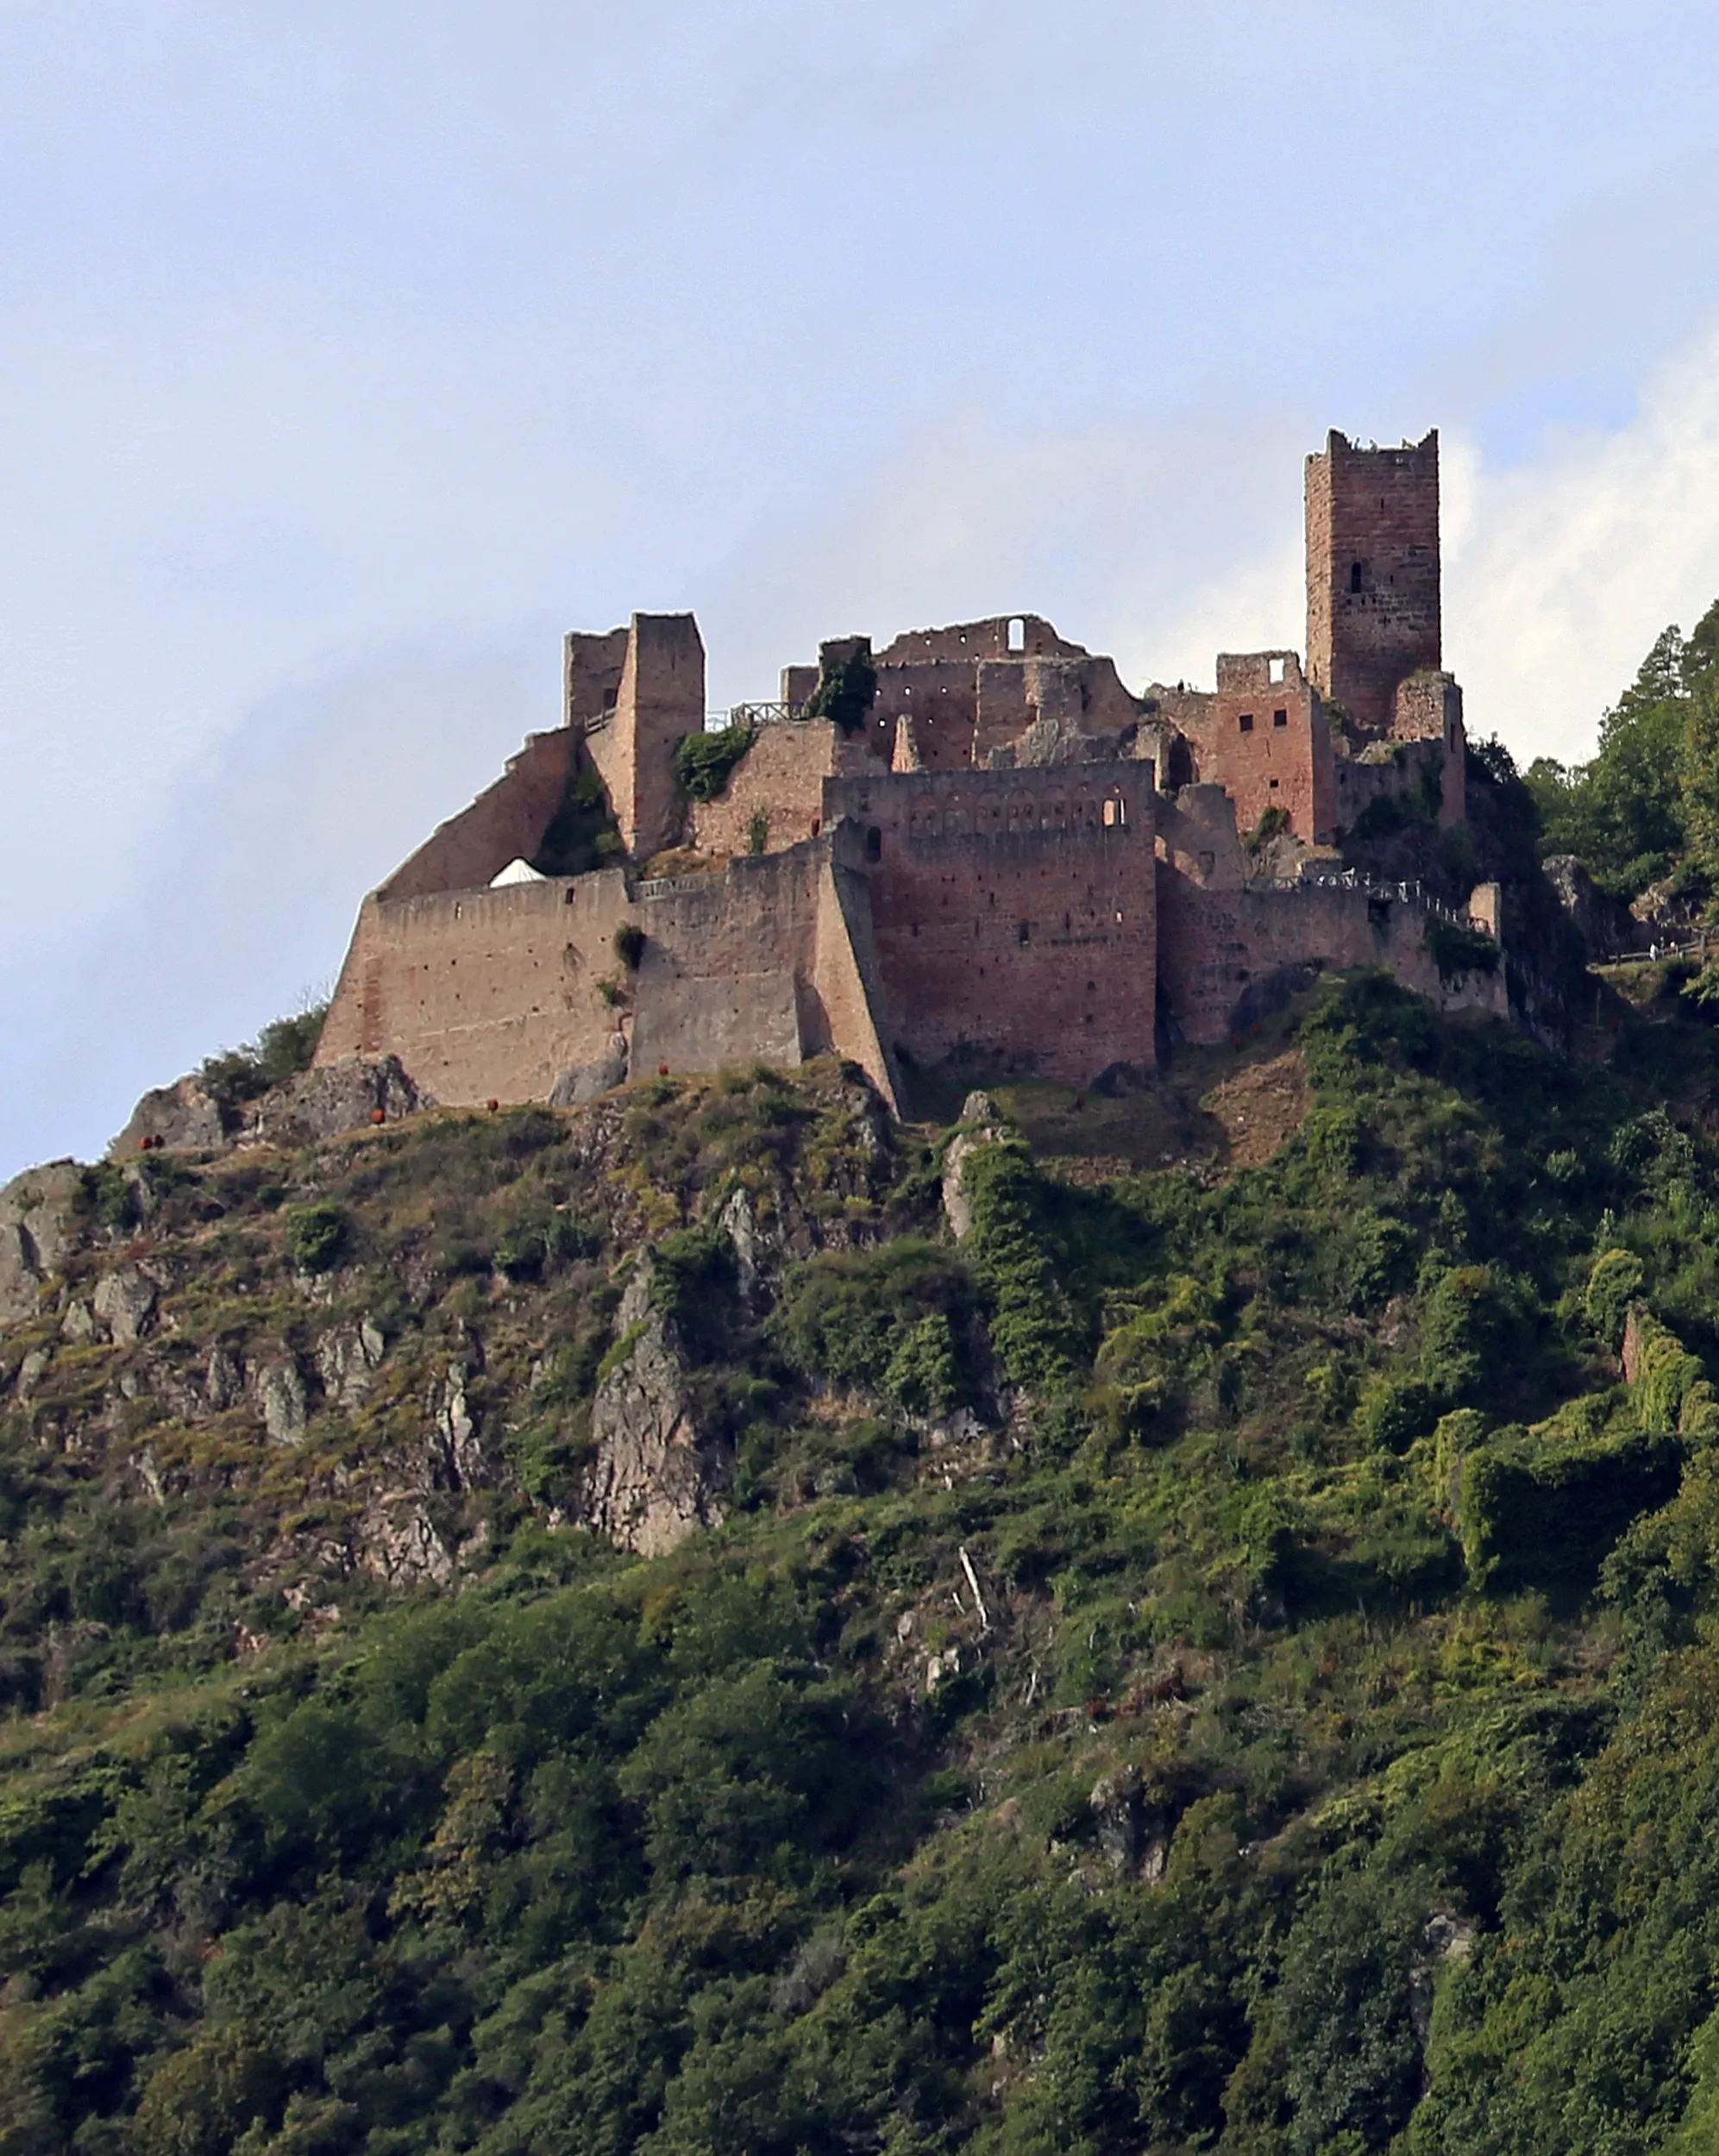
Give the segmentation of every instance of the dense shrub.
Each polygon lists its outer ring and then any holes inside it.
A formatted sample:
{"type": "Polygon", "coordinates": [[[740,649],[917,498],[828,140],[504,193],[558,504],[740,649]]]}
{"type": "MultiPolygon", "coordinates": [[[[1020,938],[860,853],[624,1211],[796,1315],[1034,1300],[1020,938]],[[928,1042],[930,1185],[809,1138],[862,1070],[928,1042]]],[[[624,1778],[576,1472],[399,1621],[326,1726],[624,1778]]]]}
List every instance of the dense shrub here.
{"type": "Polygon", "coordinates": [[[750,749],[756,737],[756,729],[731,724],[720,730],[685,735],[676,745],[674,760],[676,781],[686,798],[697,802],[712,801],[724,794],[732,773],[750,749]]]}
{"type": "Polygon", "coordinates": [[[205,1060],[200,1075],[211,1095],[224,1107],[235,1107],[311,1068],[327,1014],[327,1002],[318,1002],[297,1013],[273,1021],[262,1028],[256,1040],[205,1060]]]}

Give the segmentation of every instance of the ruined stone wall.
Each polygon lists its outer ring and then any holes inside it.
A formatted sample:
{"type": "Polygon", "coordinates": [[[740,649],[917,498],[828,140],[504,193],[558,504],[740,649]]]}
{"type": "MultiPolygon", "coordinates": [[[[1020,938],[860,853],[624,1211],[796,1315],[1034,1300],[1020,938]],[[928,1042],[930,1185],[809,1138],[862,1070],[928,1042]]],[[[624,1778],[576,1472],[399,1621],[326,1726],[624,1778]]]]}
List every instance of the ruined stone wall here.
{"type": "Polygon", "coordinates": [[[824,780],[836,775],[882,775],[888,767],[871,754],[863,737],[848,741],[828,720],[781,721],[762,727],[751,749],[731,774],[725,793],[714,801],[691,805],[688,842],[700,852],[719,856],[748,855],[753,851],[754,818],[763,818],[764,851],[776,851],[816,835],[821,828],[824,780]]]}
{"type": "Polygon", "coordinates": [[[317,1049],[319,1065],[350,1054],[395,1054],[417,1085],[445,1104],[544,1099],[561,1070],[598,1058],[615,1030],[617,1015],[596,984],[622,972],[612,949],[615,929],[631,917],[623,872],[606,870],[576,878],[401,898],[374,896],[366,900],[317,1049]]]}
{"type": "Polygon", "coordinates": [[[1152,786],[1148,766],[1119,762],[1026,772],[919,773],[877,781],[831,780],[825,791],[826,827],[840,821],[868,882],[889,1042],[920,1063],[934,1064],[958,1052],[1080,1086],[1117,1062],[1144,1069],[1152,1065],[1156,949],[1152,786]]]}
{"type": "Polygon", "coordinates": [[[630,639],[629,629],[623,627],[605,633],[568,632],[564,639],[564,714],[568,725],[579,725],[600,718],[612,711],[618,696],[630,639]]]}
{"type": "Polygon", "coordinates": [[[1395,741],[1427,741],[1442,748],[1440,828],[1446,828],[1465,822],[1465,738],[1461,689],[1450,674],[1422,669],[1400,683],[1394,701],[1391,733],[1395,741]]]}
{"type": "Polygon", "coordinates": [[[1013,747],[1030,729],[1050,724],[1063,733],[1118,737],[1139,721],[1139,705],[1117,676],[1113,661],[1071,650],[975,660],[967,655],[887,661],[880,655],[876,691],[864,737],[875,754],[900,767],[901,720],[907,720],[912,743],[911,768],[946,771],[982,767],[994,749],[1013,747]]]}
{"type": "Polygon", "coordinates": [[[1446,989],[1426,947],[1427,912],[1417,905],[1370,896],[1365,890],[1314,886],[1256,887],[1237,890],[1205,889],[1167,861],[1158,865],[1159,971],[1170,1016],[1183,1038],[1199,1044],[1229,1039],[1270,1006],[1274,984],[1296,985],[1296,973],[1367,966],[1388,966],[1406,987],[1427,996],[1442,1010],[1475,1009],[1506,1014],[1503,974],[1473,976],[1446,989]]]}
{"type": "Polygon", "coordinates": [[[579,748],[579,735],[564,729],[529,737],[521,751],[509,761],[503,775],[459,814],[447,821],[380,887],[379,897],[405,899],[438,892],[480,890],[515,858],[531,858],[561,800],[579,748]]]}
{"type": "Polygon", "coordinates": [[[668,890],[641,889],[635,916],[647,939],[637,980],[633,1067],[637,1075],[711,1069],[761,1061],[787,1066],[824,1053],[844,1056],[864,1067],[893,1106],[900,1107],[899,1091],[879,1034],[872,1006],[875,968],[869,947],[869,894],[863,881],[837,868],[833,843],[823,837],[768,856],[736,858],[724,875],[677,879],[668,890]]]}
{"type": "Polygon", "coordinates": [[[1377,799],[1434,793],[1440,803],[1437,818],[1440,827],[1461,818],[1462,780],[1459,761],[1452,780],[1450,759],[1439,740],[1424,739],[1372,744],[1358,756],[1338,759],[1335,768],[1336,791],[1335,824],[1339,832],[1352,833],[1368,805],[1377,799]],[[1455,818],[1449,814],[1452,797],[1459,805],[1455,818]]]}
{"type": "Polygon", "coordinates": [[[974,667],[982,660],[1049,656],[1082,658],[1088,656],[1084,647],[1062,637],[1044,617],[1027,615],[996,617],[943,628],[905,632],[874,655],[878,667],[959,661],[974,667]],[[1019,624],[1017,639],[1011,640],[1011,624],[1019,624]]]}
{"type": "Polygon", "coordinates": [[[1363,730],[1383,731],[1390,726],[1396,685],[1417,669],[1440,667],[1438,436],[1434,430],[1420,443],[1393,449],[1359,449],[1333,430],[1326,451],[1308,457],[1306,471],[1308,669],[1316,687],[1363,730]]]}
{"type": "Polygon", "coordinates": [[[977,711],[976,669],[972,661],[931,661],[878,666],[876,693],[861,740],[888,766],[894,751],[899,719],[909,718],[920,768],[933,770],[957,770],[971,766],[977,711]]]}
{"type": "Polygon", "coordinates": [[[634,887],[620,869],[490,889],[366,901],[319,1044],[319,1065],[352,1055],[394,1054],[420,1087],[446,1105],[546,1099],[561,1073],[603,1060],[618,1030],[630,1038],[633,1071],[697,1071],[759,1061],[794,1065],[807,1056],[836,1052],[861,1064],[897,1108],[900,1094],[873,1014],[877,976],[864,879],[836,868],[831,844],[824,839],[731,864],[727,873],[634,887]],[[615,952],[615,933],[624,924],[639,927],[646,937],[637,973],[627,975],[615,952]]]}
{"type": "Polygon", "coordinates": [[[1159,796],[1155,804],[1155,850],[1158,859],[1169,862],[1178,872],[1208,890],[1239,890],[1246,880],[1247,862],[1239,836],[1233,799],[1217,784],[1185,785],[1173,794],[1159,796]]]}
{"type": "Polygon", "coordinates": [[[705,654],[693,615],[635,615],[631,620],[612,717],[599,727],[585,722],[587,749],[607,792],[621,837],[630,855],[640,860],[676,842],[685,810],[674,778],[674,748],[685,734],[702,730],[705,722],[705,654]]]}
{"type": "Polygon", "coordinates": [[[1321,699],[1292,651],[1218,655],[1216,692],[1208,705],[1188,710],[1186,728],[1200,783],[1223,785],[1236,803],[1236,823],[1243,834],[1255,830],[1268,810],[1283,810],[1295,835],[1310,843],[1327,843],[1333,833],[1335,800],[1333,741],[1321,699]]]}

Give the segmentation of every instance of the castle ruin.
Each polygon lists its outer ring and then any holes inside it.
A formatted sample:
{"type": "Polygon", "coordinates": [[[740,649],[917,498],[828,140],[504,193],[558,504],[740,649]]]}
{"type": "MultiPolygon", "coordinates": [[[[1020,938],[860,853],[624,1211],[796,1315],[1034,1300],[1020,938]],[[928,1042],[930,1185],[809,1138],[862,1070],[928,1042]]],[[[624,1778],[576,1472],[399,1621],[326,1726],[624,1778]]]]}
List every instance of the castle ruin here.
{"type": "MultiPolygon", "coordinates": [[[[1109,1087],[1150,1074],[1176,1042],[1228,1038],[1323,968],[1380,964],[1440,1003],[1503,1010],[1503,970],[1440,973],[1428,924],[1446,916],[1422,890],[1346,867],[1344,844],[1372,827],[1451,830],[1466,818],[1461,690],[1441,667],[1437,434],[1393,450],[1357,447],[1336,432],[1307,462],[1307,659],[1289,649],[1218,655],[1214,690],[1124,686],[1114,667],[1029,614],[904,634],[879,650],[850,636],[781,673],[779,700],[726,713],[716,780],[691,783],[682,742],[707,733],[703,642],[691,615],[636,615],[627,628],[567,637],[564,723],[530,739],[498,781],[434,835],[364,903],[323,1036],[317,1061],[391,1053],[443,1103],[587,1099],[629,1075],[839,1055],[862,1065],[899,1112],[915,1069],[939,1066],[1109,1087]]],[[[1465,923],[1497,935],[1496,889],[1484,886],[1459,910],[1465,923]]]]}

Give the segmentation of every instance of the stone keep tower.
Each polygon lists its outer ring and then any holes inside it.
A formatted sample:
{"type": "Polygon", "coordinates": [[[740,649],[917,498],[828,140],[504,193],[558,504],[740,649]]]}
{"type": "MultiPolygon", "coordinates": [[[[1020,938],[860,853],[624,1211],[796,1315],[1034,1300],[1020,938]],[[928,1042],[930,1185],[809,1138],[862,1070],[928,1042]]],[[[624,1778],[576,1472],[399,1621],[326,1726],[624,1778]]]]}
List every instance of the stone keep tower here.
{"type": "Polygon", "coordinates": [[[1308,455],[1306,467],[1307,644],[1309,676],[1325,699],[1341,705],[1352,721],[1365,731],[1383,731],[1391,727],[1396,687],[1412,673],[1441,667],[1438,437],[1434,429],[1420,443],[1389,449],[1359,448],[1333,429],[1324,452],[1308,455]]]}
{"type": "Polygon", "coordinates": [[[693,616],[636,614],[626,629],[598,635],[573,632],[566,638],[566,722],[581,730],[587,752],[607,791],[625,849],[637,861],[674,843],[684,811],[674,785],[674,754],[681,737],[702,730],[705,722],[705,653],[693,616]]]}

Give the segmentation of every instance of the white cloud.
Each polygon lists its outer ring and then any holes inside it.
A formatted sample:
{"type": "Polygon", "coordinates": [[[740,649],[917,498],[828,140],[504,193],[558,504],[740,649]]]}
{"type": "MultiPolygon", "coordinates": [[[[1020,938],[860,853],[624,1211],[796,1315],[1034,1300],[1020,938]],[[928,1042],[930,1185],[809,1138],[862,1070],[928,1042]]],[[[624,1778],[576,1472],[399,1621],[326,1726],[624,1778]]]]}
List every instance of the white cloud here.
{"type": "Polygon", "coordinates": [[[1599,716],[1629,681],[1658,633],[1672,619],[1689,628],[1719,592],[1719,331],[1708,330],[1647,380],[1634,418],[1620,430],[1552,437],[1534,460],[1505,472],[1488,471],[1471,446],[1453,443],[1446,456],[1457,526],[1446,548],[1445,617],[1446,659],[1463,680],[1471,731],[1499,733],[1521,761],[1542,753],[1569,760],[1590,754],[1599,716]]]}

